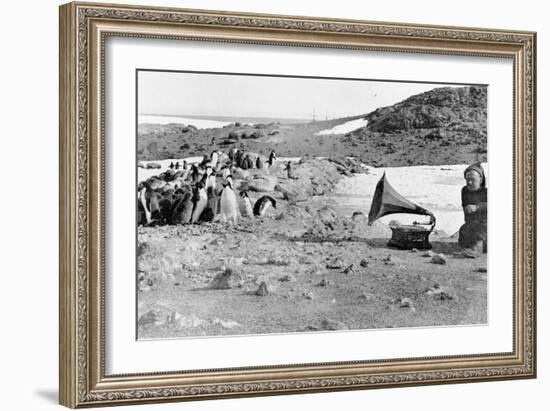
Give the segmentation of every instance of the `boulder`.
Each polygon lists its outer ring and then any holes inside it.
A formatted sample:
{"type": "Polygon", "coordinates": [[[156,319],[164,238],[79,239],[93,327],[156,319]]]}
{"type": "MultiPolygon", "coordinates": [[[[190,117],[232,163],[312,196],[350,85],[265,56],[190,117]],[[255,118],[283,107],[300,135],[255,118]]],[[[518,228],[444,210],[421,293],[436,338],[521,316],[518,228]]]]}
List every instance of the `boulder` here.
{"type": "Polygon", "coordinates": [[[159,311],[154,310],[150,310],[144,314],[139,317],[138,321],[138,325],[140,326],[144,326],[150,324],[159,323],[161,315],[159,311]]]}
{"type": "Polygon", "coordinates": [[[296,280],[295,276],[291,274],[286,274],[279,278],[280,283],[281,282],[295,282],[296,280]]]}
{"type": "Polygon", "coordinates": [[[265,296],[269,294],[269,290],[266,282],[264,281],[262,281],[259,286],[255,294],[258,296],[265,296]]]}
{"type": "Polygon", "coordinates": [[[447,259],[445,255],[443,254],[436,254],[431,258],[430,262],[434,264],[444,265],[447,264],[447,259]]]}
{"type": "Polygon", "coordinates": [[[278,181],[277,177],[273,176],[256,176],[250,181],[248,181],[248,190],[258,192],[270,192],[274,191],[278,181]]]}
{"type": "Polygon", "coordinates": [[[210,288],[215,289],[224,289],[237,288],[242,287],[244,281],[242,275],[230,268],[228,268],[223,271],[224,272],[217,274],[210,284],[210,288]]]}

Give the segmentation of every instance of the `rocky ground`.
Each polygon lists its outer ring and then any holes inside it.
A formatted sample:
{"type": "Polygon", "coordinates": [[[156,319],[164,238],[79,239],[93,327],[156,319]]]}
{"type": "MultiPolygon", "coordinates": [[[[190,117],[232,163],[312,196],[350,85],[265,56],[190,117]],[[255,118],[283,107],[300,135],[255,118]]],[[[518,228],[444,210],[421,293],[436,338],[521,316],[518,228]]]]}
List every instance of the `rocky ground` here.
{"type": "Polygon", "coordinates": [[[325,205],[325,196],[340,180],[357,172],[364,172],[356,161],[304,160],[295,166],[295,179],[288,179],[280,162],[268,173],[251,169],[236,176],[237,187],[248,189],[253,201],[267,193],[277,199],[277,207],[264,217],[241,218],[235,227],[219,223],[138,228],[137,294],[138,304],[138,338],[161,338],[214,335],[226,335],[448,325],[485,323],[487,298],[486,255],[471,260],[458,257],[457,240],[432,233],[433,251],[397,250],[386,245],[392,233],[386,225],[376,223],[369,227],[364,214],[340,215],[325,205]]]}

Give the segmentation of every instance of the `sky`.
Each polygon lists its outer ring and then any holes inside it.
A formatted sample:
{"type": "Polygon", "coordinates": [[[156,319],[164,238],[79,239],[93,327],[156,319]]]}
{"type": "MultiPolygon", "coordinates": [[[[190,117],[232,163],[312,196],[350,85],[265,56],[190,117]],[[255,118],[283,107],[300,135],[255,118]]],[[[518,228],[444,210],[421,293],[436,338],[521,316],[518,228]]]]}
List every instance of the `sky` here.
{"type": "Polygon", "coordinates": [[[264,117],[298,119],[312,119],[314,110],[317,120],[337,118],[369,113],[377,108],[394,104],[416,94],[447,85],[440,84],[337,79],[282,77],[174,72],[138,71],[138,114],[175,115],[193,115],[251,117],[264,117]]]}

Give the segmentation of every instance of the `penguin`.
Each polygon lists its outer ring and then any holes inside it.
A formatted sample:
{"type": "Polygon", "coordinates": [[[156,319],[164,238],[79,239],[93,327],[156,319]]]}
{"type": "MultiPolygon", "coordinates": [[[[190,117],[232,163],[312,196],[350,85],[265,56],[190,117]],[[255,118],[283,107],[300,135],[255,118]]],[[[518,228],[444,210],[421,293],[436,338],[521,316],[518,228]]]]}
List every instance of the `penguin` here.
{"type": "Polygon", "coordinates": [[[219,211],[218,202],[218,197],[214,187],[211,186],[207,188],[207,204],[205,208],[200,217],[200,220],[203,221],[210,222],[214,220],[219,211]]]}
{"type": "Polygon", "coordinates": [[[271,150],[268,160],[269,167],[270,167],[274,164],[273,163],[277,158],[276,154],[274,150],[271,150]]]}
{"type": "Polygon", "coordinates": [[[220,210],[221,215],[223,222],[228,220],[235,224],[237,223],[238,212],[237,209],[237,202],[233,188],[233,181],[231,175],[227,177],[226,182],[221,195],[220,210]]]}
{"type": "Polygon", "coordinates": [[[174,211],[172,215],[172,220],[173,224],[188,224],[191,220],[193,209],[193,205],[192,196],[190,192],[185,192],[184,196],[178,202],[174,208],[174,211]]]}
{"type": "Polygon", "coordinates": [[[222,175],[222,179],[225,181],[227,178],[231,173],[231,172],[229,168],[230,167],[224,166],[221,171],[222,175]]]}
{"type": "Polygon", "coordinates": [[[174,168],[174,164],[175,163],[171,162],[169,168],[172,169],[174,168]]]}
{"type": "Polygon", "coordinates": [[[294,180],[298,179],[298,178],[293,171],[292,166],[291,168],[291,163],[289,160],[285,168],[286,172],[287,170],[287,175],[288,179],[292,179],[294,180]]]}
{"type": "Polygon", "coordinates": [[[229,151],[228,156],[231,161],[234,161],[235,159],[236,150],[235,148],[231,148],[229,151]]]}
{"type": "Polygon", "coordinates": [[[260,156],[258,156],[256,160],[256,168],[261,170],[262,168],[263,170],[263,162],[260,156]]]}
{"type": "Polygon", "coordinates": [[[251,200],[249,196],[247,191],[241,191],[239,195],[240,195],[241,199],[240,204],[240,211],[242,216],[245,217],[253,217],[253,210],[251,200]]]}
{"type": "Polygon", "coordinates": [[[193,201],[194,205],[191,219],[191,223],[195,223],[198,222],[200,217],[206,206],[207,202],[207,195],[202,182],[199,182],[195,188],[193,196],[193,201]]]}
{"type": "Polygon", "coordinates": [[[197,166],[198,165],[193,164],[192,166],[191,179],[192,184],[194,184],[198,183],[199,179],[199,170],[197,166]]]}
{"type": "Polygon", "coordinates": [[[206,165],[210,162],[210,158],[207,154],[203,155],[203,158],[199,165],[201,167],[206,167],[206,165]]]}
{"type": "Polygon", "coordinates": [[[276,200],[271,197],[267,195],[264,195],[257,200],[254,205],[253,214],[260,217],[264,216],[266,212],[269,208],[270,207],[276,208],[276,200]]]}
{"type": "Polygon", "coordinates": [[[241,166],[242,157],[243,153],[239,150],[237,149],[234,155],[234,160],[235,164],[239,167],[241,166]]]}
{"type": "Polygon", "coordinates": [[[152,220],[151,216],[151,212],[149,210],[147,206],[146,196],[147,188],[146,184],[143,184],[139,191],[139,200],[145,214],[145,224],[149,224],[152,220]]]}
{"type": "Polygon", "coordinates": [[[215,188],[216,186],[216,177],[212,172],[212,168],[208,165],[204,175],[203,176],[203,181],[205,186],[205,190],[208,191],[208,188],[211,187],[215,188]]]}
{"type": "Polygon", "coordinates": [[[252,159],[250,155],[247,155],[246,157],[247,169],[253,169],[255,165],[253,160],[252,159]]]}
{"type": "Polygon", "coordinates": [[[148,179],[145,183],[149,190],[157,190],[162,188],[166,183],[165,181],[153,176],[148,179]]]}
{"type": "Polygon", "coordinates": [[[218,155],[217,151],[213,151],[211,154],[210,158],[210,162],[209,165],[213,168],[215,168],[217,164],[218,160],[218,155]]]}
{"type": "Polygon", "coordinates": [[[160,196],[159,204],[160,210],[162,217],[161,224],[171,224],[171,219],[173,211],[174,199],[173,192],[175,191],[169,187],[167,190],[165,185],[161,198],[160,196]]]}
{"type": "Polygon", "coordinates": [[[183,170],[188,171],[190,170],[190,166],[186,160],[183,161],[183,167],[182,165],[183,170]]]}
{"type": "Polygon", "coordinates": [[[239,166],[244,170],[248,170],[249,166],[249,156],[248,154],[243,158],[242,158],[240,163],[239,166]]]}
{"type": "Polygon", "coordinates": [[[180,165],[178,160],[175,165],[175,169],[178,170],[180,165]]]}

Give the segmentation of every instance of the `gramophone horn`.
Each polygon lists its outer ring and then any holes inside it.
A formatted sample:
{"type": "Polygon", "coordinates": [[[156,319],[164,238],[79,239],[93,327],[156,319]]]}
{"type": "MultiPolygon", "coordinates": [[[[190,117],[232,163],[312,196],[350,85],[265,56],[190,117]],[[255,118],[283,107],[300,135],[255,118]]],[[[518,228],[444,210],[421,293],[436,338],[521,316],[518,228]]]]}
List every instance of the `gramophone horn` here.
{"type": "Polygon", "coordinates": [[[384,173],[380,180],[378,181],[372,201],[371,207],[368,218],[369,224],[370,225],[376,220],[381,217],[389,214],[400,213],[426,215],[433,216],[433,214],[424,208],[415,204],[401,196],[388,182],[384,173]]]}

